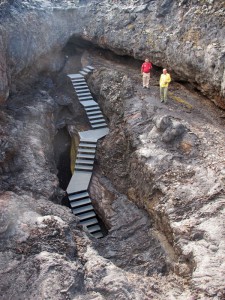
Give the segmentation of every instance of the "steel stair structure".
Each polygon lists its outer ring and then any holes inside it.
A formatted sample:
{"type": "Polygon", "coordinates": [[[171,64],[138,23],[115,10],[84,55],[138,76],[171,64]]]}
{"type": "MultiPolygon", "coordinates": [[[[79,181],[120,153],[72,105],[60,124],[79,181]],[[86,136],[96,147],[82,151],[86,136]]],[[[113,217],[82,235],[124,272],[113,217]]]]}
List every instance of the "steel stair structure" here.
{"type": "Polygon", "coordinates": [[[76,158],[74,172],[67,188],[67,193],[72,211],[79,219],[80,224],[86,227],[91,235],[97,238],[103,237],[103,233],[99,224],[99,222],[90,198],[88,191],[89,184],[91,179],[94,163],[97,141],[109,132],[105,119],[97,102],[95,102],[86,83],[85,76],[94,70],[90,65],[81,70],[79,74],[69,74],[68,76],[71,80],[79,101],[84,108],[92,128],[92,130],[79,132],[80,140],[76,158]]]}

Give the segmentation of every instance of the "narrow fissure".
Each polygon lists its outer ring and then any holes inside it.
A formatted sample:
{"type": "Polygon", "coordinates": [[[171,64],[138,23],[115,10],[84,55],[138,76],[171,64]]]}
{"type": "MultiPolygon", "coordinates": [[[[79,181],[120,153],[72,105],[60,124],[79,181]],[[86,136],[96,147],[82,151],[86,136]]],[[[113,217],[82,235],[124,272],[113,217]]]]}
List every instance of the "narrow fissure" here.
{"type": "MultiPolygon", "coordinates": [[[[140,61],[134,59],[128,56],[120,56],[115,54],[108,50],[104,50],[97,48],[95,48],[92,44],[81,39],[76,39],[75,37],[71,37],[71,38],[65,47],[64,46],[63,52],[67,57],[67,62],[63,71],[64,75],[78,73],[81,65],[80,60],[83,55],[88,47],[90,52],[94,57],[98,57],[97,63],[100,67],[106,63],[109,67],[109,70],[113,68],[114,63],[116,63],[117,69],[120,64],[124,69],[124,66],[129,65],[135,72],[140,65],[140,61]],[[71,68],[73,67],[75,61],[75,68],[71,68]]],[[[58,175],[61,186],[65,192],[66,190],[72,175],[70,170],[67,168],[71,167],[71,163],[69,159],[66,160],[64,155],[70,155],[68,148],[67,148],[60,157],[58,164],[57,163],[59,172],[58,175]],[[70,175],[66,174],[64,178],[63,174],[67,173],[66,168],[70,175]],[[66,163],[64,166],[63,162],[65,158],[66,163]],[[63,170],[59,169],[63,167],[63,170]]],[[[107,230],[105,224],[98,215],[96,217],[101,228],[104,236],[107,234],[107,230]]],[[[70,207],[68,198],[64,196],[62,203],[70,207]]],[[[154,75],[158,76],[160,72],[160,68],[154,67],[154,75]]],[[[60,139],[60,135],[64,134],[69,135],[64,127],[61,132],[57,138],[60,139]]],[[[78,152],[78,145],[76,145],[75,155],[74,160],[78,152]]],[[[162,267],[163,270],[168,269],[164,264],[162,267]]],[[[77,116],[74,120],[75,124],[77,121],[77,116]]],[[[72,90],[72,84],[69,88],[69,90],[72,90]]],[[[75,98],[77,96],[74,92],[75,98]]],[[[97,93],[95,96],[98,97],[97,93]]],[[[90,126],[88,123],[88,127],[90,126]]],[[[104,214],[108,214],[104,212],[104,214]]],[[[95,204],[92,205],[95,206],[95,204]]]]}
{"type": "MultiPolygon", "coordinates": [[[[56,108],[54,113],[57,132],[54,139],[54,152],[55,162],[58,170],[57,174],[60,188],[65,192],[66,191],[72,176],[71,168],[73,170],[75,158],[78,152],[79,143],[73,144],[73,140],[78,131],[83,132],[90,130],[91,123],[88,123],[88,119],[83,108],[78,102],[78,98],[74,91],[73,87],[66,75],[71,74],[78,73],[81,66],[81,57],[84,62],[90,53],[91,59],[95,57],[95,63],[100,67],[105,67],[110,70],[114,68],[114,62],[119,70],[123,71],[125,66],[128,64],[134,74],[140,65],[140,61],[136,60],[127,56],[121,57],[107,50],[106,51],[92,47],[86,51],[87,44],[81,44],[80,48],[72,39],[63,50],[63,52],[67,57],[64,67],[59,74],[54,74],[54,80],[49,77],[47,89],[49,93],[56,103],[56,108]]],[[[101,219],[107,219],[108,211],[102,204],[105,198],[101,199],[101,210],[96,204],[101,196],[102,189],[108,189],[104,186],[100,185],[98,189],[94,192],[95,200],[92,204],[98,213],[96,217],[104,237],[108,234],[108,227],[112,233],[107,241],[108,244],[105,249],[99,249],[102,255],[110,259],[111,248],[113,250],[115,237],[119,243],[123,241],[125,248],[121,247],[120,251],[128,251],[132,261],[130,265],[126,261],[126,257],[113,259],[116,265],[131,271],[140,273],[147,272],[145,268],[153,270],[155,266],[149,266],[146,261],[150,259],[149,255],[139,261],[127,248],[134,237],[138,240],[139,233],[147,244],[148,253],[153,253],[157,261],[157,250],[161,256],[161,263],[159,268],[155,267],[159,273],[164,274],[170,269],[166,262],[165,254],[161,248],[157,240],[151,236],[149,243],[144,236],[153,225],[149,223],[149,215],[142,216],[143,212],[141,210],[137,213],[138,208],[133,206],[128,202],[124,205],[124,196],[120,196],[115,202],[113,210],[117,211],[117,217],[114,216],[114,222],[120,224],[121,228],[121,232],[118,237],[111,221],[107,222],[107,228],[101,219]],[[130,214],[131,211],[133,215],[131,220],[125,225],[121,220],[126,220],[125,213],[130,214]],[[136,229],[140,227],[138,218],[143,218],[145,221],[137,234],[136,229]],[[140,269],[136,268],[138,264],[143,265],[140,269]],[[130,233],[125,232],[129,229],[130,233]],[[130,222],[131,228],[128,227],[130,222]],[[103,213],[103,218],[100,217],[103,213]],[[134,219],[138,216],[137,220],[134,219]]],[[[70,202],[66,194],[61,200],[61,204],[71,208],[70,202]]],[[[154,67],[155,74],[159,74],[160,68],[154,67]]],[[[91,189],[95,189],[96,181],[91,185],[91,189]]],[[[98,93],[92,91],[92,95],[98,97],[98,93]]],[[[137,244],[136,253],[141,249],[137,244]]],[[[152,86],[157,85],[153,79],[152,86]]],[[[107,154],[103,148],[101,152],[107,154]]],[[[103,156],[101,161],[106,161],[103,156]]],[[[94,173],[94,181],[97,177],[94,173]]],[[[102,166],[107,169],[107,165],[102,166]]],[[[153,271],[148,271],[149,275],[153,271]]]]}
{"type": "Polygon", "coordinates": [[[5,0],[0,3],[1,28],[0,47],[0,224],[0,293],[3,299],[97,299],[155,299],[224,299],[223,237],[225,166],[224,127],[225,123],[224,32],[224,6],[221,1],[123,0],[24,0],[5,0]],[[147,58],[154,68],[143,73],[143,63],[147,58]]]}
{"type": "Polygon", "coordinates": [[[72,175],[70,166],[71,166],[70,152],[71,150],[71,138],[65,126],[61,129],[59,129],[54,139],[54,154],[56,165],[57,165],[58,173],[57,175],[59,180],[59,186],[65,191],[70,181],[72,175]]]}

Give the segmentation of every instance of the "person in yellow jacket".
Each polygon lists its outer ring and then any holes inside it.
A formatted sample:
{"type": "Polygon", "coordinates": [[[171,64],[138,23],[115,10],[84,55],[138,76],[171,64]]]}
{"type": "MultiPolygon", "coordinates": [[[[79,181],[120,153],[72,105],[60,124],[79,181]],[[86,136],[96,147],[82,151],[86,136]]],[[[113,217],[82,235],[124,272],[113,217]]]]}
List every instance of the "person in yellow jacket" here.
{"type": "Polygon", "coordinates": [[[167,69],[163,69],[163,74],[161,74],[159,83],[160,85],[160,94],[161,102],[165,102],[165,103],[167,102],[167,98],[168,86],[171,81],[171,77],[169,73],[167,73],[167,69]]]}

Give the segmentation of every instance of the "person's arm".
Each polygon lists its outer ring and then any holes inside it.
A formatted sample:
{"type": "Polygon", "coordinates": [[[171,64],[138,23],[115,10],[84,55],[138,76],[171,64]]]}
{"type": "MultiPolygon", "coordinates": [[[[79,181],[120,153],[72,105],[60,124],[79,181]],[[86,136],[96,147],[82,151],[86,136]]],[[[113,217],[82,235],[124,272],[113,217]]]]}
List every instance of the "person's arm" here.
{"type": "Polygon", "coordinates": [[[142,63],[141,70],[141,74],[143,74],[143,65],[142,63]]]}
{"type": "Polygon", "coordinates": [[[171,78],[170,74],[167,74],[167,83],[169,84],[171,82],[171,78]]]}

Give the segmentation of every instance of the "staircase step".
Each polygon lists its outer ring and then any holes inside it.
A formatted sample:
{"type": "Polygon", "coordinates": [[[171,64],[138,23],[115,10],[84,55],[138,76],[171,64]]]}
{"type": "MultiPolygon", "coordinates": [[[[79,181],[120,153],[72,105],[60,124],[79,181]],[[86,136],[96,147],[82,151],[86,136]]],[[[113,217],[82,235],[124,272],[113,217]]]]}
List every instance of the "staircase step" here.
{"type": "Polygon", "coordinates": [[[84,101],[87,101],[94,100],[92,96],[87,97],[83,98],[79,96],[78,97],[78,98],[82,105],[84,101]]]}
{"type": "Polygon", "coordinates": [[[89,97],[88,99],[81,99],[78,97],[79,100],[81,104],[85,107],[85,102],[92,101],[94,100],[93,97],[89,97]]]}
{"type": "Polygon", "coordinates": [[[101,114],[102,114],[101,111],[102,110],[97,110],[99,111],[91,112],[87,112],[87,115],[90,116],[101,114]]]}
{"type": "Polygon", "coordinates": [[[79,78],[72,78],[71,81],[74,82],[86,82],[85,78],[82,76],[79,78]]]}
{"type": "Polygon", "coordinates": [[[91,120],[90,123],[92,124],[96,124],[105,123],[105,119],[103,117],[102,119],[96,120],[91,120]]]}
{"type": "Polygon", "coordinates": [[[85,213],[81,214],[78,216],[77,216],[80,220],[84,220],[89,219],[93,217],[96,217],[96,215],[94,211],[92,211],[85,213]]]}
{"type": "Polygon", "coordinates": [[[96,224],[98,224],[98,220],[95,218],[90,218],[92,219],[85,220],[81,220],[80,223],[82,226],[87,226],[85,227],[90,226],[96,224]]]}
{"type": "Polygon", "coordinates": [[[100,115],[88,116],[88,117],[90,121],[93,120],[95,120],[104,118],[102,114],[98,114],[100,115]]]}
{"type": "Polygon", "coordinates": [[[71,201],[78,200],[84,198],[89,197],[89,196],[88,192],[84,191],[85,192],[75,193],[77,194],[72,194],[68,195],[69,200],[71,201]]]}
{"type": "MultiPolygon", "coordinates": [[[[91,101],[95,100],[91,97],[90,99],[82,100],[79,99],[81,105],[82,104],[85,108],[85,102],[91,101]]],[[[79,97],[78,96],[78,98],[79,98],[79,97]]]]}
{"type": "Polygon", "coordinates": [[[91,177],[91,175],[93,171],[94,170],[87,170],[81,169],[77,169],[75,170],[74,168],[74,172],[75,174],[75,171],[78,176],[80,172],[80,174],[85,174],[90,177],[91,177]]]}
{"type": "MultiPolygon", "coordinates": [[[[100,107],[99,106],[94,100],[93,103],[88,105],[88,102],[86,102],[87,106],[86,104],[85,109],[94,108],[100,107]]],[[[90,101],[89,103],[91,103],[90,101]]]]}
{"type": "Polygon", "coordinates": [[[102,128],[107,127],[107,124],[105,123],[100,124],[92,125],[92,128],[96,129],[97,128],[102,128]]]}
{"type": "Polygon", "coordinates": [[[84,102],[84,107],[87,108],[92,107],[98,105],[96,101],[92,100],[91,100],[84,102]]]}
{"type": "Polygon", "coordinates": [[[81,200],[78,200],[70,202],[70,206],[73,208],[85,205],[91,203],[91,199],[89,198],[85,198],[81,200]]]}
{"type": "Polygon", "coordinates": [[[82,140],[79,144],[79,148],[82,147],[92,148],[96,148],[96,143],[94,142],[90,143],[83,141],[82,140]]]}
{"type": "Polygon", "coordinates": [[[76,159],[76,166],[78,164],[93,165],[94,161],[95,160],[89,159],[85,159],[87,160],[83,159],[76,159]]]}
{"type": "MultiPolygon", "coordinates": [[[[91,96],[89,95],[80,95],[78,96],[82,98],[83,97],[85,99],[91,96]]],[[[75,92],[81,94],[83,93],[81,91],[81,93],[77,91],[75,92]]],[[[91,94],[90,91],[89,89],[89,94],[91,94]]]]}
{"type": "Polygon", "coordinates": [[[84,77],[80,77],[82,78],[75,78],[71,79],[72,83],[78,83],[83,82],[81,83],[85,82],[86,84],[86,79],[85,81],[84,77]]]}
{"type": "Polygon", "coordinates": [[[86,86],[87,87],[88,86],[85,80],[81,80],[83,81],[72,81],[73,86],[78,87],[82,87],[86,86]]]}
{"type": "Polygon", "coordinates": [[[81,136],[80,143],[97,144],[95,143],[97,143],[95,139],[93,140],[88,138],[82,137],[81,136]]]}
{"type": "Polygon", "coordinates": [[[85,92],[82,91],[78,91],[80,92],[76,91],[77,95],[80,97],[81,95],[81,97],[85,96],[83,97],[87,96],[91,96],[91,94],[92,93],[88,92],[83,91],[85,92]]]}
{"type": "Polygon", "coordinates": [[[76,163],[75,168],[75,170],[90,171],[94,170],[93,169],[93,166],[85,165],[80,165],[82,164],[77,165],[76,163]]]}
{"type": "Polygon", "coordinates": [[[89,100],[93,100],[93,97],[90,95],[78,95],[78,98],[82,101],[89,100]]]}
{"type": "Polygon", "coordinates": [[[93,163],[89,164],[85,163],[76,163],[75,165],[75,169],[91,170],[93,169],[93,163]]]}
{"type": "Polygon", "coordinates": [[[87,75],[89,73],[87,72],[82,69],[82,70],[79,71],[79,75],[80,74],[83,76],[87,75]]]}
{"type": "Polygon", "coordinates": [[[95,154],[95,149],[92,149],[88,148],[90,149],[84,148],[78,148],[78,153],[90,153],[95,154]]]}
{"type": "Polygon", "coordinates": [[[74,87],[76,91],[76,93],[82,94],[86,93],[90,93],[90,91],[88,87],[86,86],[82,86],[84,87],[80,87],[79,89],[76,87],[74,87]]]}
{"type": "Polygon", "coordinates": [[[86,67],[81,70],[88,73],[89,73],[92,71],[88,68],[86,67]]]}
{"type": "Polygon", "coordinates": [[[80,71],[79,73],[84,76],[85,76],[89,73],[82,71],[80,71]]]}
{"type": "Polygon", "coordinates": [[[74,87],[75,90],[77,94],[84,93],[90,93],[90,91],[88,87],[85,86],[78,89],[77,87],[74,87]]]}
{"type": "Polygon", "coordinates": [[[95,68],[89,65],[84,68],[86,68],[90,69],[92,72],[95,68]]]}
{"type": "Polygon", "coordinates": [[[73,83],[73,86],[76,91],[78,89],[76,88],[84,89],[88,89],[88,87],[86,83],[73,83]]]}
{"type": "MultiPolygon", "coordinates": [[[[73,209],[72,208],[73,213],[77,215],[78,214],[83,213],[88,211],[92,211],[94,209],[92,205],[86,205],[81,207],[73,209]]],[[[79,215],[78,216],[79,218],[79,215]]]]}
{"type": "Polygon", "coordinates": [[[88,87],[86,85],[82,85],[81,87],[81,85],[77,86],[73,85],[74,89],[75,89],[76,93],[81,90],[84,90],[85,89],[89,91],[88,87]],[[77,89],[79,86],[80,89],[79,90],[77,89]]]}
{"type": "Polygon", "coordinates": [[[89,92],[89,88],[88,90],[87,86],[82,86],[82,89],[78,90],[77,89],[76,85],[75,87],[74,85],[75,92],[78,93],[80,92],[78,91],[81,91],[85,89],[85,91],[86,89],[88,93],[89,92]]]}
{"type": "Polygon", "coordinates": [[[80,79],[84,77],[80,74],[78,73],[74,74],[68,74],[68,77],[72,80],[76,79],[80,79]]]}
{"type": "Polygon", "coordinates": [[[80,101],[90,100],[94,100],[93,99],[93,98],[90,92],[86,92],[84,93],[80,92],[82,93],[76,91],[76,93],[80,101]],[[91,97],[92,99],[90,99],[91,97]]]}
{"type": "Polygon", "coordinates": [[[91,91],[87,88],[89,87],[84,86],[82,87],[74,87],[77,93],[78,92],[89,92],[91,91]]]}
{"type": "Polygon", "coordinates": [[[102,238],[103,236],[102,232],[95,232],[97,233],[92,233],[92,237],[93,236],[98,239],[98,238],[102,238]]]}
{"type": "Polygon", "coordinates": [[[87,154],[77,154],[77,158],[86,159],[93,159],[94,161],[95,155],[87,154]]]}
{"type": "Polygon", "coordinates": [[[87,97],[92,97],[92,96],[89,90],[85,90],[87,91],[76,91],[77,96],[80,97],[84,97],[82,96],[87,97]]]}
{"type": "Polygon", "coordinates": [[[90,107],[85,107],[85,111],[87,112],[91,112],[94,111],[99,110],[99,106],[97,104],[96,106],[90,107]]]}
{"type": "Polygon", "coordinates": [[[101,227],[98,225],[92,225],[94,226],[89,226],[88,229],[89,232],[92,233],[97,231],[101,231],[101,227]]]}

